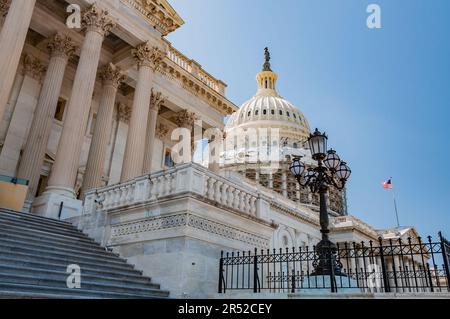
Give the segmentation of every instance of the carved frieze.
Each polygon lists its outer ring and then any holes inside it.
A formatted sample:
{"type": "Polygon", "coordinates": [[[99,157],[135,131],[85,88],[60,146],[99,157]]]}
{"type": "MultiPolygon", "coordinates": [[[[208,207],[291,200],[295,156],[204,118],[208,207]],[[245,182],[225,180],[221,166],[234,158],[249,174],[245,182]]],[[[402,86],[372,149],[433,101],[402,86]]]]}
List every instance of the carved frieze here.
{"type": "Polygon", "coordinates": [[[231,226],[220,223],[198,216],[187,213],[173,215],[153,217],[129,223],[113,226],[112,229],[111,241],[115,241],[120,240],[120,237],[131,235],[137,235],[141,233],[145,233],[181,227],[185,227],[209,233],[213,235],[232,240],[243,242],[252,246],[252,247],[265,248],[269,248],[269,241],[268,239],[236,228],[231,226]]]}

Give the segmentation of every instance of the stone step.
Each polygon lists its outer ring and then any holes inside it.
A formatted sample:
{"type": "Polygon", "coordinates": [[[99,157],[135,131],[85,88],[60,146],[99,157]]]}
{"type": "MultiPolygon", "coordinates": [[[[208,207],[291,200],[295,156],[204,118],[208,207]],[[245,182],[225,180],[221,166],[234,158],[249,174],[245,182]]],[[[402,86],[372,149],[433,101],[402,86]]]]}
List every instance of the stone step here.
{"type": "Polygon", "coordinates": [[[56,241],[43,236],[36,237],[22,234],[16,231],[12,231],[5,229],[0,229],[0,241],[4,240],[10,242],[22,243],[26,244],[30,241],[36,244],[44,246],[52,245],[53,247],[57,247],[68,248],[79,251],[84,251],[97,252],[100,254],[105,253],[117,256],[106,249],[93,243],[91,244],[87,244],[73,240],[66,240],[56,241]]]}
{"type": "Polygon", "coordinates": [[[48,224],[58,225],[62,227],[73,227],[71,223],[64,221],[63,221],[56,219],[52,219],[44,217],[29,213],[19,212],[3,208],[0,208],[0,215],[7,215],[12,216],[18,219],[28,220],[33,221],[37,221],[45,224],[50,223],[48,224]]]}
{"type": "Polygon", "coordinates": [[[43,265],[54,265],[57,267],[63,267],[65,270],[69,264],[77,264],[84,269],[97,269],[103,272],[137,275],[142,276],[142,272],[135,269],[131,264],[119,265],[115,265],[102,262],[88,261],[79,260],[79,259],[71,257],[65,258],[58,258],[39,255],[11,252],[2,252],[0,249],[0,260],[2,264],[18,264],[29,265],[27,264],[36,265],[34,264],[43,265]]]}
{"type": "Polygon", "coordinates": [[[88,241],[93,241],[89,237],[74,227],[70,228],[60,228],[57,226],[52,226],[36,224],[33,222],[28,222],[15,219],[9,216],[5,216],[0,213],[0,225],[8,225],[18,227],[23,227],[29,231],[33,231],[46,232],[55,236],[55,237],[60,236],[68,236],[79,237],[84,239],[88,241]]]}
{"type": "MultiPolygon", "coordinates": [[[[153,288],[133,285],[127,282],[116,283],[110,282],[106,283],[102,283],[95,281],[84,280],[81,276],[81,289],[90,290],[123,293],[132,293],[140,295],[164,295],[165,293],[157,288],[153,288]]],[[[49,287],[62,288],[67,288],[66,278],[64,279],[54,279],[47,276],[39,277],[35,275],[6,274],[0,273],[0,282],[4,284],[24,284],[49,287]]]]}
{"type": "Polygon", "coordinates": [[[4,221],[0,219],[0,233],[3,229],[7,229],[19,231],[24,234],[28,234],[36,236],[45,236],[56,240],[63,239],[68,239],[70,240],[74,239],[80,242],[99,244],[93,240],[89,238],[85,234],[81,233],[77,233],[61,232],[57,233],[50,229],[36,228],[17,222],[14,223],[9,221],[4,221]]]}
{"type": "Polygon", "coordinates": [[[11,296],[11,295],[15,295],[21,298],[27,298],[27,296],[34,296],[34,298],[39,298],[46,295],[51,296],[56,296],[66,298],[81,298],[110,299],[134,299],[138,298],[149,299],[159,299],[168,297],[168,293],[163,291],[156,295],[152,294],[121,293],[81,289],[72,289],[47,286],[38,286],[26,284],[19,284],[1,283],[0,281],[0,296],[3,294],[11,296]]]}
{"type": "MultiPolygon", "coordinates": [[[[65,271],[60,271],[53,269],[46,269],[27,267],[20,267],[10,268],[6,266],[0,265],[0,280],[4,282],[10,282],[8,279],[2,280],[2,276],[6,277],[23,276],[31,276],[37,279],[49,279],[61,282],[65,282],[70,274],[65,271]]],[[[142,276],[138,279],[131,279],[117,278],[112,276],[98,275],[92,274],[86,271],[82,267],[81,272],[82,285],[85,282],[93,282],[103,284],[110,284],[119,285],[125,283],[130,287],[160,289],[160,286],[152,283],[150,279],[142,276]]]]}
{"type": "MultiPolygon", "coordinates": [[[[0,269],[15,269],[28,268],[45,271],[46,270],[56,270],[54,271],[65,273],[67,268],[68,263],[51,263],[47,262],[35,261],[25,261],[18,258],[11,258],[3,256],[0,263],[0,269]]],[[[81,267],[82,273],[92,275],[111,277],[119,279],[134,280],[142,280],[142,282],[151,282],[151,278],[143,277],[141,272],[137,270],[116,269],[112,269],[104,267],[95,267],[91,265],[77,264],[81,267]]]]}
{"type": "Polygon", "coordinates": [[[122,258],[103,247],[68,223],[37,216],[0,209],[0,298],[168,298],[169,293],[161,290],[159,285],[154,283],[122,258]],[[67,265],[75,264],[81,267],[81,289],[69,289],[66,282],[70,275],[67,271],[67,265]]]}
{"type": "Polygon", "coordinates": [[[118,258],[110,257],[98,256],[94,254],[87,253],[83,253],[71,250],[67,250],[38,247],[34,247],[27,246],[27,247],[11,245],[6,243],[0,245],[0,252],[26,253],[48,257],[65,258],[69,260],[75,260],[96,262],[105,263],[107,262],[112,264],[121,266],[126,264],[126,261],[118,258]]]}

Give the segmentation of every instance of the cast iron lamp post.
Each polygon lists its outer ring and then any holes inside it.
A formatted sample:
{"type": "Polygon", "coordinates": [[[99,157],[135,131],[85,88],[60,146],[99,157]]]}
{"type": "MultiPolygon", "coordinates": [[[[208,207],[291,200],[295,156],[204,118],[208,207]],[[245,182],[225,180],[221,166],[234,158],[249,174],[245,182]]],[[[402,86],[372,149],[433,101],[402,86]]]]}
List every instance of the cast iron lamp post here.
{"type": "Polygon", "coordinates": [[[309,144],[313,160],[317,161],[318,166],[306,169],[305,164],[300,161],[300,158],[294,158],[290,168],[291,173],[295,176],[297,180],[302,187],[309,187],[312,193],[319,193],[320,199],[320,222],[322,238],[320,242],[316,245],[316,249],[318,260],[314,265],[315,269],[312,275],[328,275],[332,276],[332,291],[334,284],[334,275],[341,275],[341,266],[337,264],[336,256],[337,246],[329,240],[329,219],[326,201],[326,194],[330,186],[342,190],[347,180],[351,175],[351,171],[345,162],[341,161],[339,157],[334,150],[327,150],[327,136],[316,129],[314,133],[310,135],[309,144]]]}

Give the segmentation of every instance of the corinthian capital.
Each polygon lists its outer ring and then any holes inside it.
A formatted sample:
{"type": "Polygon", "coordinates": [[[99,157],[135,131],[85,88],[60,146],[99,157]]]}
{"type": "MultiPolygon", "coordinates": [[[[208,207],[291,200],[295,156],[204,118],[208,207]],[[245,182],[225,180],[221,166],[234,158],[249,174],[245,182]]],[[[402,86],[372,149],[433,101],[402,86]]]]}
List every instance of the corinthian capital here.
{"type": "Polygon", "coordinates": [[[7,15],[11,2],[11,0],[0,0],[0,18],[1,18],[7,15]]]}
{"type": "Polygon", "coordinates": [[[155,70],[161,62],[165,55],[165,53],[155,46],[151,46],[149,43],[145,43],[138,46],[132,50],[132,54],[136,60],[139,66],[146,66],[150,67],[155,70]]]}
{"type": "Polygon", "coordinates": [[[22,59],[23,67],[23,73],[32,77],[35,79],[40,81],[46,71],[46,68],[42,62],[38,59],[34,57],[27,54],[24,54],[22,59]]]}
{"type": "Polygon", "coordinates": [[[52,56],[60,56],[66,58],[70,58],[73,54],[75,51],[76,47],[72,41],[72,40],[68,35],[58,33],[51,37],[47,47],[49,51],[52,56]]]}
{"type": "Polygon", "coordinates": [[[198,117],[194,114],[196,113],[189,112],[186,110],[182,110],[176,114],[174,118],[174,122],[180,127],[187,128],[191,129],[198,117]]]}
{"type": "Polygon", "coordinates": [[[127,105],[123,103],[119,103],[118,106],[118,117],[119,121],[122,121],[128,123],[131,117],[131,108],[127,105]]]}
{"type": "Polygon", "coordinates": [[[95,4],[92,6],[83,13],[82,20],[82,26],[88,31],[92,31],[100,33],[103,36],[107,36],[111,29],[115,27],[115,23],[112,19],[107,11],[100,8],[95,4]]]}
{"type": "Polygon", "coordinates": [[[102,80],[104,85],[108,85],[108,84],[112,85],[116,88],[118,88],[121,83],[122,82],[127,78],[120,68],[111,63],[109,63],[101,69],[99,76],[101,80],[102,80]]]}
{"type": "Polygon", "coordinates": [[[150,109],[153,110],[159,111],[161,107],[164,103],[165,102],[165,98],[163,97],[161,92],[156,92],[152,87],[151,92],[150,109]]]}
{"type": "Polygon", "coordinates": [[[161,140],[164,139],[169,131],[169,128],[165,125],[161,123],[160,122],[157,126],[156,131],[156,137],[161,140]]]}

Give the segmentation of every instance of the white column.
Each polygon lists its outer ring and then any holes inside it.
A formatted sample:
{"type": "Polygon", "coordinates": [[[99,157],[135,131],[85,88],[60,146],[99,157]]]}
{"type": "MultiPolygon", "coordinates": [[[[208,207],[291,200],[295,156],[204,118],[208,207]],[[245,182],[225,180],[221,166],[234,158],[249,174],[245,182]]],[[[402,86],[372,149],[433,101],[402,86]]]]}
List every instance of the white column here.
{"type": "Polygon", "coordinates": [[[7,15],[0,33],[0,117],[0,121],[3,117],[4,113],[14,81],[15,76],[19,63],[32,15],[36,0],[16,0],[12,1],[7,15]]]}
{"type": "Polygon", "coordinates": [[[165,101],[160,92],[155,92],[152,87],[151,93],[151,97],[150,108],[148,118],[147,128],[146,143],[145,154],[144,159],[143,174],[150,174],[152,171],[152,166],[154,150],[156,129],[157,119],[159,111],[161,106],[165,101]]]}
{"type": "MultiPolygon", "coordinates": [[[[174,120],[175,124],[177,124],[179,128],[183,128],[187,129],[191,131],[190,140],[191,138],[190,145],[190,154],[185,154],[184,152],[188,151],[183,149],[183,161],[184,162],[192,162],[193,160],[193,156],[195,152],[195,146],[194,125],[196,120],[198,119],[195,113],[191,112],[188,111],[184,109],[184,110],[180,111],[175,115],[174,120]]],[[[182,164],[183,163],[178,163],[178,164],[182,164]]]]}
{"type": "Polygon", "coordinates": [[[269,173],[269,175],[268,179],[269,179],[268,183],[268,187],[269,189],[273,189],[273,174],[271,170],[269,173]]]}
{"type": "Polygon", "coordinates": [[[126,181],[142,175],[144,161],[146,140],[142,137],[146,137],[150,102],[151,96],[151,87],[154,71],[163,58],[165,54],[156,47],[152,47],[149,43],[144,43],[133,50],[133,54],[138,64],[139,73],[135,92],[131,116],[127,139],[126,147],[121,177],[121,181],[126,181]]]}
{"type": "Polygon", "coordinates": [[[104,173],[104,167],[108,143],[110,136],[115,102],[118,88],[120,84],[125,78],[125,77],[121,70],[114,65],[110,63],[101,71],[100,75],[103,85],[101,98],[95,126],[88,157],[85,175],[83,180],[82,191],[82,195],[88,190],[102,186],[102,177],[104,173]]]}
{"type": "Polygon", "coordinates": [[[94,5],[83,14],[83,25],[86,30],[86,35],[81,50],[80,58],[75,77],[70,99],[68,105],[66,119],[59,143],[56,159],[50,177],[46,192],[51,192],[65,196],[69,198],[75,198],[74,184],[76,180],[83,140],[85,134],[84,130],[88,120],[98,65],[100,57],[103,39],[114,25],[107,12],[99,8],[94,5]]]}
{"type": "Polygon", "coordinates": [[[75,47],[68,36],[57,34],[51,38],[48,47],[50,54],[50,59],[47,71],[30,130],[19,167],[18,172],[18,177],[29,180],[29,188],[27,196],[27,201],[31,201],[34,197],[36,192],[39,180],[41,168],[43,163],[53,121],[53,117],[55,112],[65,72],[69,57],[73,54],[75,47]]]}
{"type": "Polygon", "coordinates": [[[113,151],[110,170],[109,179],[109,185],[119,183],[121,175],[122,167],[125,151],[127,135],[131,113],[131,108],[127,105],[123,103],[118,103],[117,108],[117,130],[116,134],[115,143],[113,147],[113,151]]]}
{"type": "Polygon", "coordinates": [[[27,140],[27,134],[33,119],[33,114],[37,105],[40,91],[42,77],[45,71],[44,65],[37,59],[29,55],[24,55],[23,60],[23,72],[24,76],[18,98],[11,119],[9,127],[2,150],[0,157],[0,174],[10,176],[16,176],[16,170],[19,163],[20,153],[27,140]]]}
{"type": "Polygon", "coordinates": [[[205,136],[208,140],[208,169],[213,172],[218,173],[220,170],[220,154],[223,149],[223,133],[220,129],[216,128],[210,128],[205,131],[205,136]]]}
{"type": "Polygon", "coordinates": [[[287,175],[286,171],[283,171],[282,174],[282,192],[283,196],[287,197],[287,175]]]}

